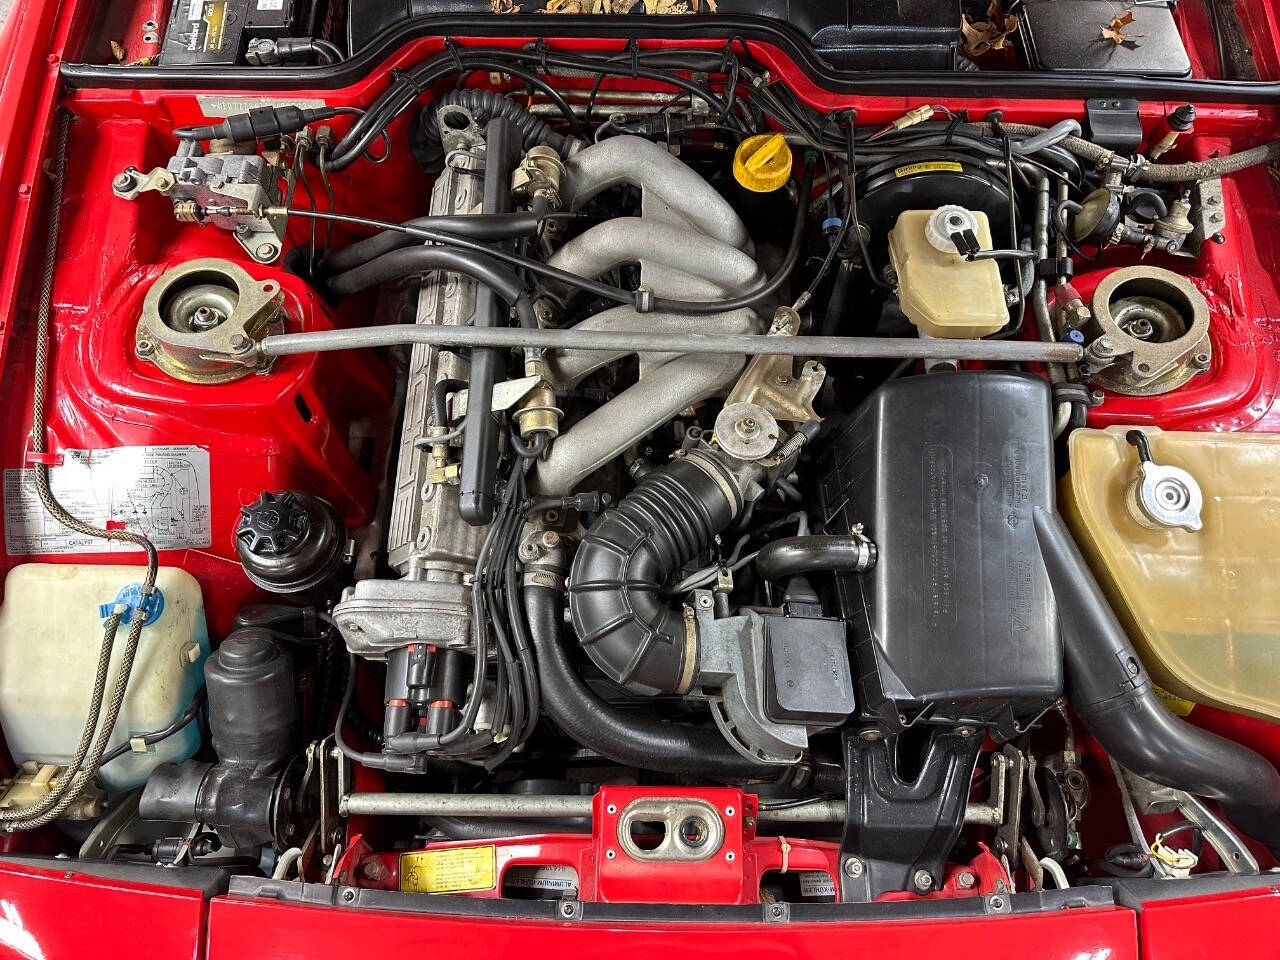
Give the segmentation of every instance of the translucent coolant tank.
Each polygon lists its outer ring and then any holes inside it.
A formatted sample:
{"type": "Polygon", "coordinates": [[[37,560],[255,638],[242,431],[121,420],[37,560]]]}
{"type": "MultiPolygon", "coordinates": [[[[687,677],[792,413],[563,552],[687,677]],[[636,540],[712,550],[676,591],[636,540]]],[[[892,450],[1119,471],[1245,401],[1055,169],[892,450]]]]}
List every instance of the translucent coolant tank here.
{"type": "MultiPolygon", "coordinates": [[[[103,621],[120,594],[129,601],[131,586],[136,592],[145,569],[141,565],[22,564],[9,571],[0,608],[0,726],[14,761],[65,764],[72,758],[84,728],[103,638],[103,621]]],[[[138,736],[167,727],[184,713],[199,687],[209,645],[199,584],[181,569],[161,567],[156,580],[164,605],[149,614],[151,621],[143,627],[129,685],[108,749],[138,736]]],[[[99,778],[110,794],[141,786],[156,765],[188,759],[200,745],[197,723],[191,723],[177,734],[139,751],[131,750],[103,767],[99,778]]],[[[123,622],[116,635],[107,687],[108,695],[116,682],[129,628],[123,622]]]]}
{"type": "Polygon", "coordinates": [[[1129,428],[1113,427],[1106,430],[1076,430],[1069,439],[1070,472],[1062,482],[1061,510],[1152,676],[1184,711],[1196,702],[1275,720],[1280,718],[1280,436],[1236,433],[1166,432],[1144,427],[1154,463],[1183,468],[1194,478],[1203,495],[1200,530],[1152,527],[1138,521],[1129,491],[1138,474],[1138,451],[1124,437],[1129,428]]]}

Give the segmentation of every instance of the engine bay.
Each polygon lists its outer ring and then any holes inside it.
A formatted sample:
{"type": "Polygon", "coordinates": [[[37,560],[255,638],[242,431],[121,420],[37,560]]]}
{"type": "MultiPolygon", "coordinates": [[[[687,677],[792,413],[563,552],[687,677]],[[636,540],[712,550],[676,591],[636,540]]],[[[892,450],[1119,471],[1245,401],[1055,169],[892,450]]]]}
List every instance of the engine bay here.
{"type": "MultiPolygon", "coordinates": [[[[234,3],[206,0],[198,12],[114,9],[83,37],[84,62],[66,65],[13,322],[3,329],[5,587],[0,612],[0,851],[230,872],[244,894],[328,884],[357,906],[386,893],[548,903],[564,919],[588,903],[811,905],[968,899],[1003,914],[1018,894],[1102,889],[1118,881],[1266,872],[1280,851],[1280,709],[1273,654],[1280,617],[1277,221],[1280,120],[1267,102],[1158,94],[1205,80],[1195,10],[1138,7],[1145,42],[1112,44],[1137,96],[1084,98],[1020,89],[1065,59],[1094,69],[1057,24],[1093,0],[1024,0],[1014,40],[957,41],[960,8],[916,12],[883,50],[865,17],[838,29],[801,4],[794,17],[822,70],[764,34],[721,37],[703,17],[626,40],[577,17],[490,16],[476,31],[396,30],[396,24],[488,12],[380,2],[359,18],[294,3],[236,16],[234,3]],[[970,91],[864,92],[826,77],[877,66],[965,78],[970,91]],[[112,60],[102,46],[144,27],[112,60]]],[[[720,14],[784,15],[719,3],[720,14]]]]}

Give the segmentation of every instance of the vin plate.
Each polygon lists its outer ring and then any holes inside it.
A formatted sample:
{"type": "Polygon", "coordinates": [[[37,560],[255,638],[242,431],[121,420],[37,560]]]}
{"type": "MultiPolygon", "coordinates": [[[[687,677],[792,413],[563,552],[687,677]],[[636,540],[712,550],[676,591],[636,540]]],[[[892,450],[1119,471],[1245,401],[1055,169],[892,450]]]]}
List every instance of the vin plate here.
{"type": "MultiPolygon", "coordinates": [[[[62,451],[63,463],[50,468],[50,486],[56,498],[71,515],[97,528],[123,529],[147,535],[158,550],[210,547],[209,452],[197,446],[131,446],[104,449],[62,451]]],[[[69,530],[47,512],[36,490],[34,468],[13,468],[4,470],[3,489],[6,551],[12,555],[134,552],[135,545],[92,538],[69,530]]]]}

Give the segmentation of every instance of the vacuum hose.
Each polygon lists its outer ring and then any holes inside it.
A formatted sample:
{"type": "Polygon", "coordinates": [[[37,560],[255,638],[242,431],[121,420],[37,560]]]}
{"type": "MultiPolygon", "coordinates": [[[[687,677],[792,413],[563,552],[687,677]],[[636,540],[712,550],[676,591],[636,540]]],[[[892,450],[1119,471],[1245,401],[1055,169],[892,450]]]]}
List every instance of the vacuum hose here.
{"type": "Polygon", "coordinates": [[[714,458],[693,452],[645,475],[634,491],[600,516],[584,537],[574,559],[568,581],[570,612],[579,640],[597,666],[614,681],[642,694],[687,693],[693,682],[697,658],[696,628],[680,605],[669,605],[659,593],[670,575],[709,546],[714,536],[729,525],[743,504],[735,479],[714,458]]]}
{"type": "Polygon", "coordinates": [[[1280,775],[1272,764],[1253,750],[1174,717],[1159,700],[1140,661],[1059,515],[1037,507],[1034,513],[1035,528],[1061,617],[1066,663],[1068,698],[1082,721],[1109,754],[1126,769],[1153,782],[1220,801],[1228,818],[1240,829],[1276,850],[1280,850],[1280,775]]]}

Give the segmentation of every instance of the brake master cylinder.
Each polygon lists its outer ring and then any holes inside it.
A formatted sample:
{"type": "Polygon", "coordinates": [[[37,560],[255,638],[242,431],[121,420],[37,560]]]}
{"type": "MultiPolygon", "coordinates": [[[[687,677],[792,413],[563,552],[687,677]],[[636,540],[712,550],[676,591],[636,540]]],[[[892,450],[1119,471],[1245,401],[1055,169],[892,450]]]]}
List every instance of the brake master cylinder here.
{"type": "Polygon", "coordinates": [[[992,250],[992,239],[987,214],[950,204],[933,210],[904,210],[889,234],[890,257],[897,279],[901,309],[910,321],[926,335],[939,338],[978,338],[997,332],[1008,322],[1009,313],[997,262],[989,259],[969,260],[956,243],[975,245],[978,251],[992,250]]]}

